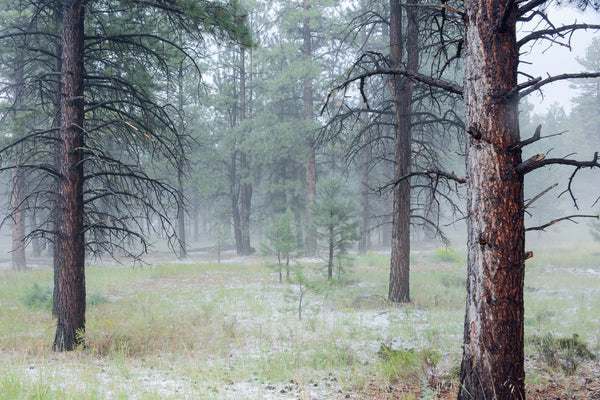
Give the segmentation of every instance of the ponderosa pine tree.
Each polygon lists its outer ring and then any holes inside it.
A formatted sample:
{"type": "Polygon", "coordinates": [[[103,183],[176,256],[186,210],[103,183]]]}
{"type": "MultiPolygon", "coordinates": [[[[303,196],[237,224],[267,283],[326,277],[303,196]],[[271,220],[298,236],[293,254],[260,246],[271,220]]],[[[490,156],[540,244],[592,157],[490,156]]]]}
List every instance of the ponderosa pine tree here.
{"type": "MultiPolygon", "coordinates": [[[[397,74],[390,77],[391,90],[394,102],[395,142],[394,182],[397,182],[393,190],[393,214],[389,292],[388,297],[391,302],[410,302],[409,274],[410,268],[410,237],[411,185],[410,178],[402,179],[411,175],[411,146],[413,81],[397,74]]],[[[399,0],[390,0],[390,56],[392,68],[400,68],[404,63],[409,70],[417,71],[419,65],[418,54],[419,50],[417,9],[410,6],[416,4],[416,0],[409,1],[407,8],[407,28],[403,30],[403,8],[399,0]],[[406,53],[403,51],[406,44],[406,53]]]]}
{"type": "Polygon", "coordinates": [[[84,103],[83,99],[84,87],[84,2],[80,0],[65,0],[63,4],[63,31],[61,41],[62,47],[60,115],[61,119],[57,148],[57,164],[58,181],[55,246],[56,258],[61,267],[56,270],[58,277],[56,281],[57,303],[55,307],[57,319],[57,327],[53,347],[57,351],[66,351],[73,350],[74,346],[83,342],[85,327],[86,291],[85,282],[85,256],[83,198],[84,171],[83,164],[84,103]]]}
{"type": "MultiPolygon", "coordinates": [[[[464,81],[462,86],[406,68],[387,69],[383,68],[354,76],[340,86],[378,74],[397,74],[463,96],[465,102],[467,143],[466,147],[468,260],[467,294],[463,352],[458,399],[525,399],[524,316],[523,292],[525,259],[524,190],[524,175],[547,165],[567,165],[575,168],[567,190],[571,194],[571,182],[581,168],[600,168],[597,152],[590,162],[562,158],[547,159],[543,153],[522,161],[523,147],[542,139],[539,132],[524,141],[520,136],[518,118],[519,99],[558,79],[599,77],[600,72],[567,74],[545,78],[534,78],[519,85],[517,78],[521,47],[538,41],[552,40],[579,29],[600,29],[598,25],[575,24],[560,26],[552,25],[544,11],[547,1],[536,0],[520,3],[510,0],[466,0],[463,12],[448,5],[441,6],[444,13],[453,13],[459,16],[455,23],[463,21],[465,33],[463,40],[456,42],[457,56],[464,58],[464,81]],[[539,17],[546,26],[517,40],[517,23],[539,17]]],[[[462,181],[453,174],[435,171],[439,177],[462,181]]],[[[433,173],[429,171],[415,171],[411,175],[433,173]]],[[[584,7],[592,4],[584,1],[577,4],[584,7]]]]}
{"type": "MultiPolygon", "coordinates": [[[[58,323],[53,349],[59,351],[70,350],[83,343],[85,330],[85,252],[126,248],[134,239],[139,241],[134,253],[146,251],[142,220],[155,216],[162,228],[173,229],[167,217],[167,210],[176,201],[176,190],[143,169],[147,160],[161,155],[174,162],[176,158],[177,127],[157,93],[169,71],[162,50],[166,47],[174,48],[186,56],[191,57],[176,41],[182,37],[166,37],[180,30],[186,32],[186,38],[197,40],[206,33],[227,37],[233,41],[248,43],[249,37],[236,1],[228,4],[205,1],[199,3],[149,2],[132,3],[129,12],[113,20],[106,19],[116,11],[110,3],[70,0],[62,2],[61,69],[61,73],[49,72],[46,76],[60,76],[61,84],[58,101],[60,112],[53,129],[31,133],[27,139],[40,140],[50,148],[57,165],[53,169],[51,160],[39,159],[30,169],[52,174],[58,182],[56,191],[37,189],[37,195],[56,193],[55,214],[38,231],[54,235],[55,255],[55,313],[58,323]],[[95,35],[85,35],[85,26],[96,26],[95,35]],[[54,141],[45,134],[55,131],[57,135],[54,141]],[[170,24],[169,32],[160,29],[163,24],[170,24]],[[119,22],[120,30],[110,29],[119,22]],[[90,19],[84,23],[86,13],[90,19]]],[[[51,91],[42,91],[41,104],[48,104],[56,88],[55,82],[50,82],[51,91]]],[[[6,37],[30,34],[23,30],[9,33],[6,37]]],[[[52,31],[42,31],[45,36],[53,37],[52,31]]],[[[12,145],[4,148],[4,153],[15,149],[12,145]]],[[[149,223],[147,229],[156,229],[149,223]]],[[[40,35],[38,30],[30,35],[40,35]]]]}

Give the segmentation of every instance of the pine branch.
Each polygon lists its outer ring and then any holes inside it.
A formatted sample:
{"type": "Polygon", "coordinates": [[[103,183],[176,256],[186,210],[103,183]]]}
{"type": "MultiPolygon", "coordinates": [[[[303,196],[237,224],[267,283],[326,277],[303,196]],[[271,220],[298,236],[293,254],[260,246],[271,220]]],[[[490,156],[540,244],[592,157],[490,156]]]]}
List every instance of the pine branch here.
{"type": "Polygon", "coordinates": [[[539,154],[530,158],[516,167],[517,172],[524,174],[548,165],[564,165],[576,167],[577,169],[584,168],[589,168],[600,167],[600,163],[598,161],[598,153],[597,151],[591,161],[583,161],[564,158],[556,158],[546,159],[544,154],[539,154]]]}
{"type": "Polygon", "coordinates": [[[403,76],[414,81],[420,82],[433,87],[436,87],[461,96],[463,95],[463,87],[451,82],[440,79],[434,78],[412,71],[404,69],[387,69],[377,68],[377,69],[360,74],[353,77],[349,78],[332,89],[328,93],[324,104],[321,110],[321,115],[323,114],[328,105],[332,95],[337,91],[346,89],[352,82],[360,81],[360,86],[361,96],[368,109],[368,100],[364,90],[364,81],[370,77],[380,75],[398,75],[403,76]]]}
{"type": "Polygon", "coordinates": [[[566,25],[556,28],[540,30],[534,32],[524,37],[517,42],[518,47],[521,47],[531,41],[546,38],[546,36],[554,36],[559,35],[562,37],[563,32],[573,31],[583,29],[593,29],[597,30],[600,29],[600,25],[592,24],[572,24],[570,25],[566,25]]]}
{"type": "Polygon", "coordinates": [[[553,220],[545,224],[539,226],[527,228],[526,231],[535,231],[544,230],[549,227],[559,222],[567,220],[572,222],[575,223],[579,223],[574,220],[574,218],[594,218],[598,219],[599,217],[596,215],[570,215],[553,220]]]}
{"type": "Polygon", "coordinates": [[[539,89],[543,86],[550,83],[561,80],[574,79],[596,78],[600,77],[600,72],[585,72],[581,73],[567,73],[559,75],[553,76],[543,79],[540,77],[530,80],[521,84],[517,85],[517,87],[510,91],[508,95],[510,97],[515,94],[519,92],[519,97],[524,97],[535,91],[539,89]]]}

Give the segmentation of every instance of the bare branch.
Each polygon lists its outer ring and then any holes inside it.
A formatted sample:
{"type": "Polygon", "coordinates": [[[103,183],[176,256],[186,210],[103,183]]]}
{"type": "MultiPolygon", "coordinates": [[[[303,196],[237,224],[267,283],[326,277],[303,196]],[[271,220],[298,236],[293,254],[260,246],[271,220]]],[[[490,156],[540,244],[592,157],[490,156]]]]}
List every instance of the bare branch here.
{"type": "Polygon", "coordinates": [[[466,178],[457,176],[455,173],[451,172],[450,173],[442,171],[434,170],[422,170],[424,171],[412,172],[409,174],[403,176],[384,186],[382,189],[390,187],[396,186],[402,181],[410,178],[414,176],[427,176],[432,179],[442,177],[456,182],[461,184],[466,183],[466,178]]]}
{"type": "Polygon", "coordinates": [[[532,0],[520,7],[518,11],[518,17],[520,18],[524,16],[527,13],[533,10],[537,7],[547,2],[547,0],[532,0]]]}
{"type": "Polygon", "coordinates": [[[598,215],[569,215],[571,216],[567,216],[556,219],[549,222],[540,226],[532,227],[526,229],[526,231],[534,231],[545,230],[546,228],[551,226],[559,222],[567,220],[577,224],[578,222],[573,219],[576,218],[594,218],[599,219],[598,215]]]}
{"type": "Polygon", "coordinates": [[[515,168],[516,172],[523,174],[530,172],[535,169],[535,165],[546,158],[544,154],[537,154],[528,159],[520,164],[515,168]]]}
{"type": "Polygon", "coordinates": [[[519,95],[521,98],[526,96],[531,93],[539,89],[543,86],[550,83],[561,80],[574,79],[596,78],[600,77],[600,72],[584,72],[582,73],[567,73],[559,75],[553,76],[543,79],[540,77],[534,79],[520,84],[514,89],[509,92],[509,97],[516,93],[520,92],[519,95]],[[524,90],[521,92],[519,91],[524,90]]]}
{"type": "Polygon", "coordinates": [[[535,142],[539,140],[540,140],[541,134],[541,130],[542,126],[541,124],[536,127],[536,129],[534,135],[530,138],[522,141],[515,147],[517,148],[521,148],[527,145],[535,142]]]}
{"type": "Polygon", "coordinates": [[[582,161],[563,158],[557,158],[545,159],[545,155],[539,154],[533,157],[516,167],[516,171],[520,173],[525,174],[545,166],[554,164],[559,165],[565,165],[579,168],[592,168],[596,167],[600,168],[600,163],[598,163],[598,153],[597,151],[591,161],[582,161]]]}
{"type": "Polygon", "coordinates": [[[419,73],[404,69],[383,69],[379,68],[374,70],[363,73],[348,79],[332,89],[328,93],[324,104],[321,110],[321,115],[323,114],[328,105],[332,95],[337,91],[345,89],[350,84],[356,81],[361,81],[361,96],[363,96],[363,100],[365,100],[366,96],[362,89],[365,79],[372,76],[381,75],[400,75],[412,80],[423,83],[430,86],[440,88],[452,93],[463,96],[463,87],[454,83],[440,79],[430,77],[419,73]]]}
{"type": "Polygon", "coordinates": [[[64,178],[53,166],[41,164],[22,164],[20,165],[11,165],[4,167],[0,168],[0,172],[14,169],[18,169],[22,168],[24,169],[41,170],[45,171],[54,176],[60,178],[64,178]]]}
{"type": "Polygon", "coordinates": [[[525,203],[524,209],[525,209],[529,208],[532,204],[547,193],[552,189],[559,185],[557,184],[559,183],[555,183],[537,195],[526,204],[525,203]]]}
{"type": "Polygon", "coordinates": [[[423,8],[434,8],[442,10],[446,10],[456,14],[463,18],[465,17],[465,13],[446,4],[412,4],[402,3],[399,5],[404,7],[423,8]]]}
{"type": "Polygon", "coordinates": [[[583,29],[593,29],[597,30],[600,29],[600,25],[582,24],[572,24],[570,25],[565,25],[557,28],[547,29],[535,31],[519,40],[517,43],[519,47],[523,46],[529,42],[544,38],[547,36],[553,36],[558,35],[562,36],[563,32],[573,31],[583,29]]]}

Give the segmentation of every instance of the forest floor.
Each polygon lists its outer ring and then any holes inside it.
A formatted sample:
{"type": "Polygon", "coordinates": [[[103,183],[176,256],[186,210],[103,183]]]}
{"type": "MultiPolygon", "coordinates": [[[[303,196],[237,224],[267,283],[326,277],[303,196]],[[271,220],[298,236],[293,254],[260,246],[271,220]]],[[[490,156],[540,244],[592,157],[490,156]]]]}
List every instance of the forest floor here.
{"type": "MultiPolygon", "coordinates": [[[[88,305],[85,348],[61,355],[51,351],[55,323],[48,311],[53,271],[42,260],[24,273],[0,270],[0,399],[265,399],[454,399],[457,393],[464,312],[465,282],[464,256],[457,251],[426,248],[411,255],[411,304],[394,305],[386,301],[389,260],[384,251],[357,257],[337,281],[327,283],[319,259],[298,259],[288,279],[281,284],[272,260],[258,255],[240,258],[225,252],[221,264],[214,262],[214,253],[195,252],[187,259],[174,261],[169,254],[155,254],[146,265],[133,267],[107,263],[87,268],[88,305]]],[[[568,243],[534,250],[536,257],[527,263],[526,292],[526,322],[527,390],[529,399],[600,399],[600,245],[596,243],[568,243]]]]}

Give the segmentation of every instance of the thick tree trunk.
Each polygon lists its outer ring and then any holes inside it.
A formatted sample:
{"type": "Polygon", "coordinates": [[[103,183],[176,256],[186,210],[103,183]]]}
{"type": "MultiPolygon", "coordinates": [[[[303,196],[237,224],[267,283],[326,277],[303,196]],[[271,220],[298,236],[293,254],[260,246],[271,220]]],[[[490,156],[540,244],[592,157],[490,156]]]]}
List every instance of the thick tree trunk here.
{"type": "MultiPolygon", "coordinates": [[[[395,187],[393,193],[393,223],[389,291],[389,300],[393,302],[410,302],[409,281],[410,259],[410,179],[401,179],[395,187]]],[[[395,169],[394,180],[397,181],[411,172],[411,113],[413,84],[411,80],[398,76],[391,78],[392,93],[394,98],[395,140],[395,169]]],[[[400,68],[403,60],[402,7],[399,0],[391,0],[390,46],[392,63],[394,68],[400,68]]],[[[407,7],[407,63],[410,70],[418,71],[418,42],[416,12],[413,7],[407,7]]],[[[416,0],[412,0],[408,3],[416,3],[416,0]]]]}
{"type": "Polygon", "coordinates": [[[83,171],[82,160],[84,113],[83,92],[84,20],[84,3],[80,0],[65,0],[63,6],[61,123],[58,146],[59,154],[58,172],[61,176],[58,187],[58,204],[56,250],[57,255],[56,260],[60,265],[55,269],[59,275],[57,279],[57,326],[53,349],[57,351],[68,351],[83,343],[85,327],[85,263],[83,219],[83,171]]]}
{"type": "MultiPolygon", "coordinates": [[[[56,82],[54,92],[52,96],[53,107],[56,112],[52,121],[52,126],[56,140],[54,142],[54,166],[56,171],[59,171],[61,150],[60,142],[61,116],[61,92],[62,78],[58,78],[56,82]]],[[[59,240],[58,235],[54,235],[53,241],[49,243],[49,251],[53,258],[54,276],[52,316],[56,318],[58,315],[58,307],[59,303],[58,296],[58,281],[61,274],[60,269],[61,265],[56,248],[59,240]]],[[[62,42],[56,38],[53,43],[54,47],[54,71],[58,77],[61,75],[62,63],[62,42]]],[[[53,5],[53,17],[54,31],[58,33],[62,28],[62,3],[55,2],[53,5]]],[[[56,231],[58,228],[58,197],[55,197],[52,204],[53,208],[51,218],[51,222],[56,231]]],[[[56,177],[54,184],[55,189],[58,194],[59,180],[56,177]]]]}
{"type": "Polygon", "coordinates": [[[509,0],[468,0],[466,4],[466,24],[464,92],[468,138],[466,164],[467,168],[468,262],[467,297],[464,338],[464,350],[461,368],[459,399],[524,399],[524,357],[523,342],[524,312],[523,295],[524,273],[524,231],[523,177],[514,170],[521,161],[517,96],[508,97],[508,93],[517,86],[517,71],[519,51],[516,40],[517,7],[509,0]]]}
{"type": "MultiPolygon", "coordinates": [[[[310,228],[312,222],[311,207],[316,191],[316,174],[315,151],[315,145],[312,132],[307,132],[307,136],[305,140],[305,144],[307,152],[306,171],[306,221],[307,227],[305,241],[305,253],[308,257],[316,255],[317,240],[310,228]]],[[[305,121],[312,122],[314,119],[312,83],[312,79],[308,71],[303,83],[304,92],[303,96],[305,116],[305,121]]],[[[302,49],[303,55],[303,59],[306,64],[310,63],[312,59],[312,48],[310,22],[307,18],[303,25],[303,45],[302,49]]],[[[308,11],[310,7],[306,0],[303,0],[303,10],[308,11]]]]}

